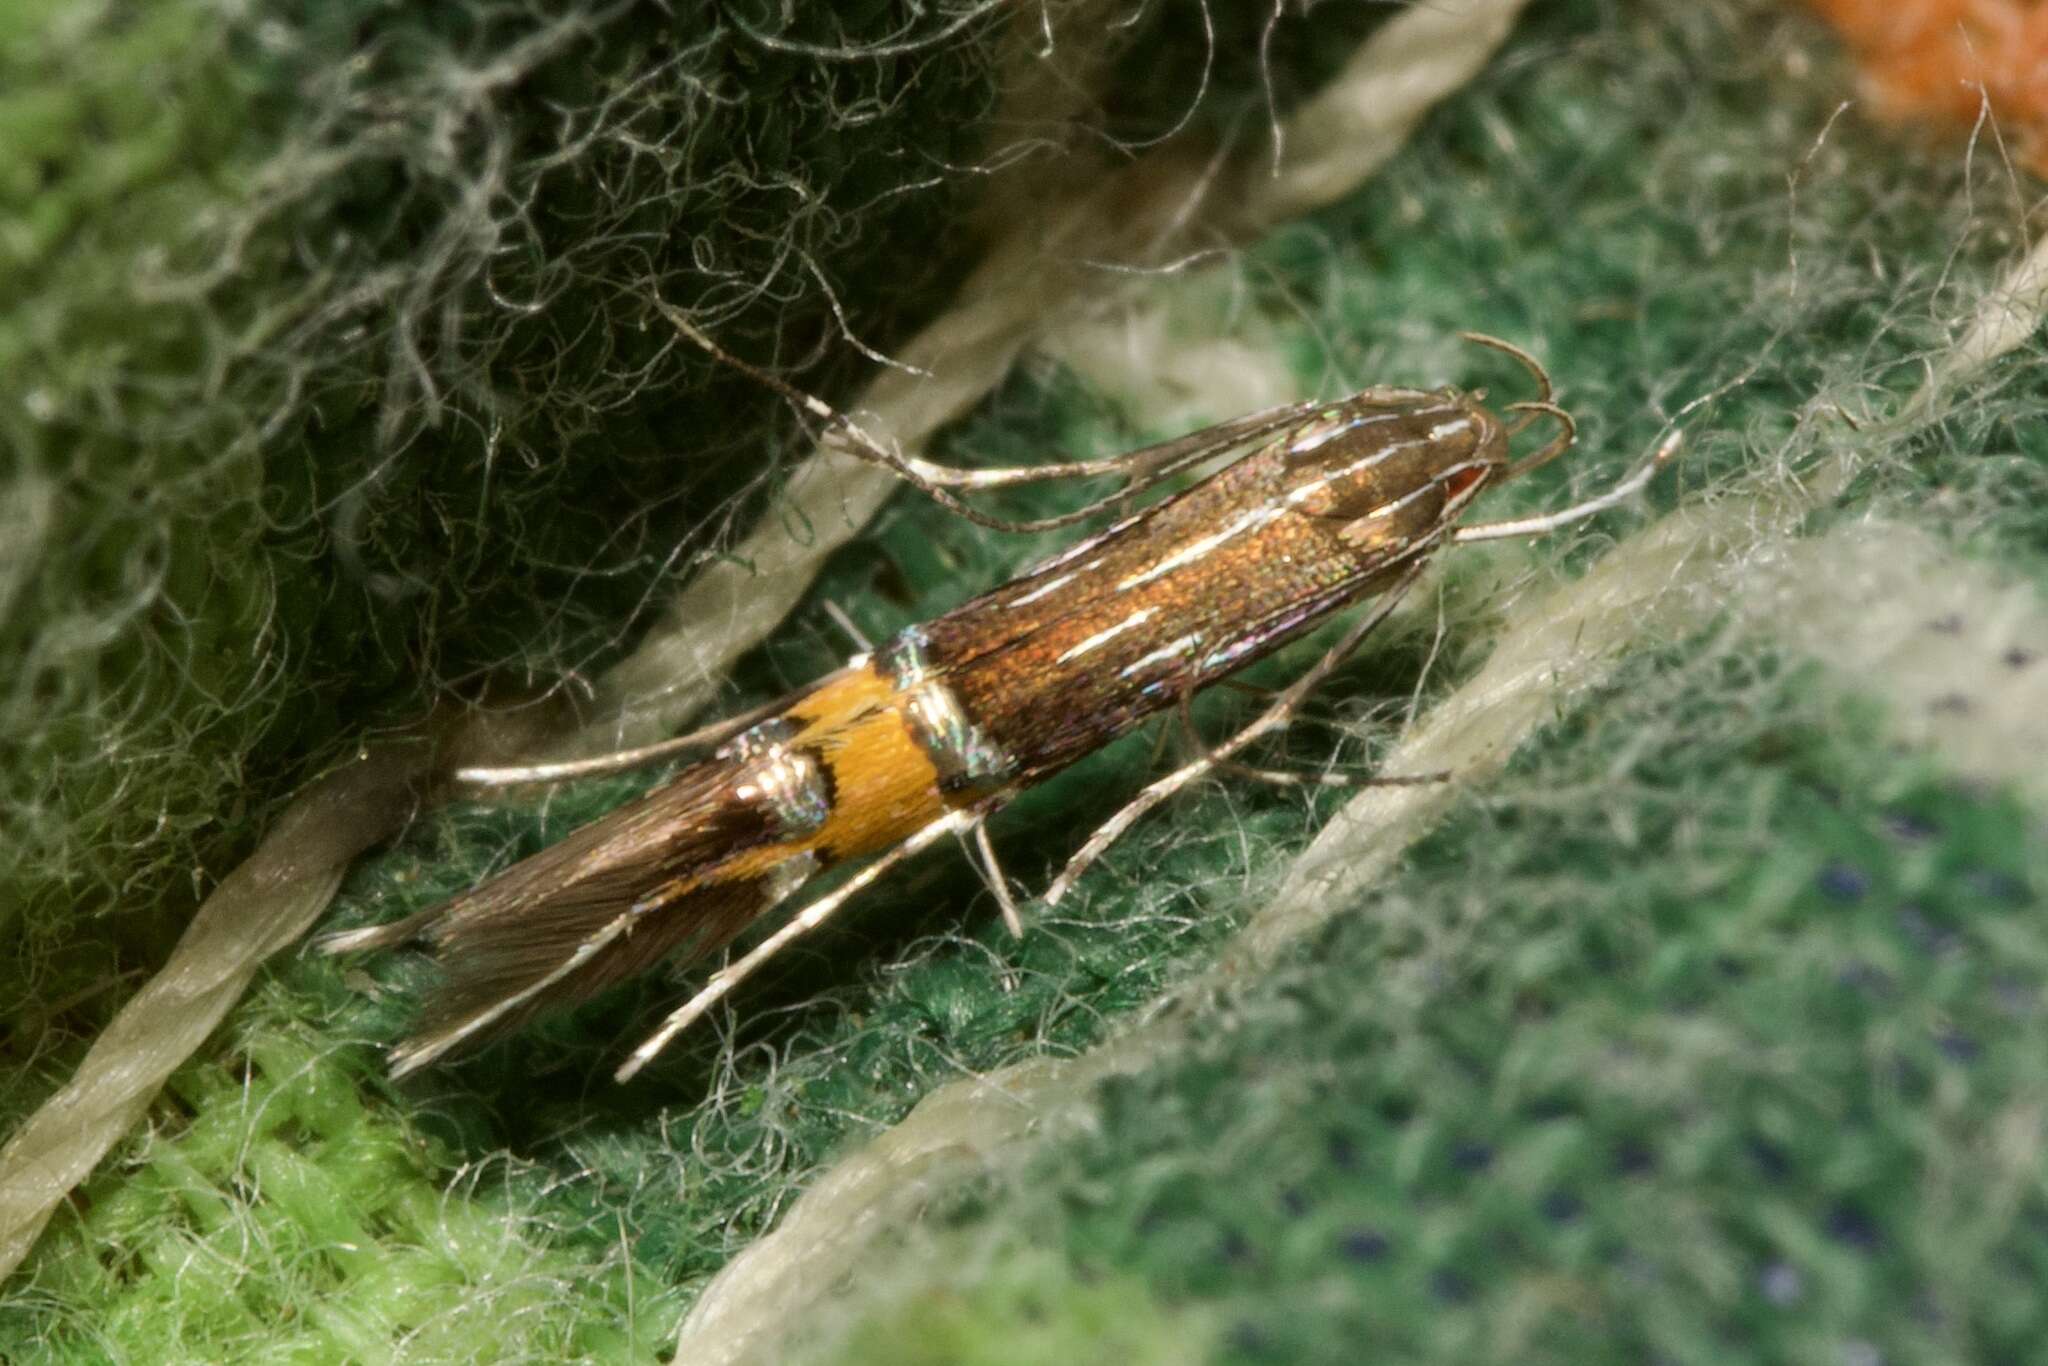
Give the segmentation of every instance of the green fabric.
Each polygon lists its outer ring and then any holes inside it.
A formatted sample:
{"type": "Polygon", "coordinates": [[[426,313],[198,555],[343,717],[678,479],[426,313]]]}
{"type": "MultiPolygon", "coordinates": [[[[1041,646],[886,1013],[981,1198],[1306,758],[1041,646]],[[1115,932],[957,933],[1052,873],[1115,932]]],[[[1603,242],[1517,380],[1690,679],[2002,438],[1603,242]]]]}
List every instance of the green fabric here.
{"type": "MultiPolygon", "coordinates": [[[[1194,1028],[1187,1051],[1102,1091],[1100,1124],[890,1241],[811,1328],[825,1360],[1075,1361],[1095,1343],[1131,1360],[2020,1360],[2039,1339],[2043,814],[1895,741],[1885,681],[1828,675],[1753,623],[1653,645],[1458,808],[1365,903],[1194,1028]]],[[[1213,954],[1337,801],[1214,783],[1139,826],[1060,909],[1011,942],[965,861],[942,850],[901,871],[742,995],[729,1039],[704,1029],[622,1089],[607,1072],[680,985],[649,980],[400,1088],[378,1071],[433,972],[415,956],[284,962],[162,1104],[160,1120],[87,1187],[0,1300],[0,1358],[78,1361],[656,1359],[696,1291],[838,1154],[963,1073],[1087,1047],[1213,954]]],[[[71,247],[0,328],[60,317],[36,354],[87,373],[108,336],[173,361],[273,330],[289,344],[224,390],[138,385],[151,405],[84,435],[10,437],[55,481],[57,454],[199,511],[137,514],[115,496],[41,523],[56,580],[93,621],[152,563],[201,575],[172,653],[124,635],[64,676],[125,677],[131,651],[162,671],[114,739],[159,763],[92,765],[105,692],[47,708],[79,731],[10,741],[80,777],[30,792],[37,840],[4,1113],[22,1113],[62,1072],[119,991],[73,999],[119,966],[147,963],[179,907],[141,897],[118,933],[81,934],[68,918],[178,866],[226,867],[271,801],[360,727],[481,666],[521,658],[542,679],[607,657],[681,532],[733,491],[729,474],[675,493],[676,447],[716,439],[751,460],[786,433],[777,406],[722,378],[715,393],[620,379],[638,261],[570,251],[585,329],[497,320],[447,368],[449,415],[434,423],[392,340],[427,333],[397,284],[369,317],[339,310],[346,283],[417,261],[468,170],[392,210],[398,156],[270,217],[233,289],[117,329],[127,274],[71,247]],[[287,248],[363,235],[337,280],[287,248]],[[234,437],[285,411],[283,454],[241,454],[234,437]],[[336,337],[350,345],[296,392],[294,364],[336,337]],[[477,416],[503,406],[508,433],[494,458],[477,416]],[[292,646],[237,653],[258,624],[292,646]],[[614,543],[622,508],[661,507],[614,543]]],[[[1861,414],[1894,403],[2019,246],[2016,189],[1992,156],[1831,118],[1852,77],[1811,22],[1767,6],[1572,2],[1535,6],[1500,56],[1365,190],[1235,257],[1230,307],[1265,321],[1304,387],[1456,381],[1518,396],[1525,380],[1454,338],[1469,327],[1525,343],[1551,366],[1584,430],[1579,451],[1493,502],[1503,516],[1602,488],[1640,455],[1666,410],[1756,364],[1648,504],[1808,461],[1847,429],[1801,413],[1820,396],[1861,414]]],[[[1871,463],[1814,532],[1873,512],[1913,524],[2021,584],[2048,585],[2048,384],[2035,349],[1994,368],[1955,409],[1863,441],[1871,463]]],[[[304,78],[393,16],[305,19],[299,47],[224,36],[211,10],[164,34],[108,22],[78,41],[109,89],[128,93],[138,64],[232,87],[172,101],[217,150],[166,158],[166,202],[239,201],[273,167],[304,78]]],[[[828,568],[810,602],[739,673],[736,706],[817,674],[847,651],[825,602],[877,637],[997,582],[1061,537],[996,537],[906,497],[828,568]]],[[[1370,761],[1386,731],[1340,740],[1331,717],[1382,721],[1447,693],[1484,658],[1500,585],[1479,551],[1447,561],[1441,611],[1389,627],[1267,762],[1370,761]]],[[[353,878],[332,923],[367,923],[430,904],[645,786],[646,777],[565,788],[541,806],[437,811],[353,878]]],[[[1109,451],[1161,435],[1118,420],[1115,395],[1029,362],[937,454],[993,462],[1109,451]]],[[[949,196],[889,199],[830,269],[862,337],[882,344],[940,303],[947,264],[903,289],[905,262],[947,257],[949,196]]],[[[1146,734],[1021,800],[996,833],[1010,873],[1032,888],[1158,768],[1146,734]]],[[[614,28],[474,116],[532,152],[559,100],[648,66],[656,37],[614,28]]],[[[885,123],[955,165],[988,103],[986,34],[968,29],[885,123]]],[[[655,239],[726,221],[740,279],[766,272],[800,197],[749,184],[743,202],[780,226],[765,242],[701,196],[648,223],[655,239]]],[[[427,121],[435,52],[509,42],[510,19],[389,42],[427,121]]],[[[575,202],[516,232],[514,299],[554,284],[543,265],[585,222],[575,202]]],[[[1357,34],[1285,24],[1275,48],[1284,91],[1308,86],[1357,34]]],[[[1218,67],[1216,127],[1262,121],[1258,63],[1218,67]]],[[[1174,110],[1136,58],[1110,114],[1140,132],[1174,110]]],[[[790,354],[831,333],[813,280],[789,275],[790,354]]],[[[155,227],[110,190],[76,221],[120,223],[126,264],[155,227]]],[[[61,213],[20,169],[0,169],[8,220],[61,213]]],[[[72,148],[87,134],[19,101],[0,117],[72,148]]],[[[1570,575],[1643,514],[1608,516],[1554,570],[1570,575]]],[[[1260,7],[1221,16],[1227,53],[1255,51],[1260,7]]],[[[877,168],[847,151],[846,205],[867,205],[877,168]]],[[[1197,710],[1214,735],[1249,704],[1225,694],[1197,710]]],[[[1313,656],[1304,645],[1253,675],[1278,684],[1313,656]]],[[[767,356],[773,309],[736,340],[767,356]]],[[[866,65],[787,67],[857,84],[866,65]]],[[[781,65],[729,40],[716,60],[781,65]]],[[[760,98],[763,128],[806,103],[760,98]]]]}

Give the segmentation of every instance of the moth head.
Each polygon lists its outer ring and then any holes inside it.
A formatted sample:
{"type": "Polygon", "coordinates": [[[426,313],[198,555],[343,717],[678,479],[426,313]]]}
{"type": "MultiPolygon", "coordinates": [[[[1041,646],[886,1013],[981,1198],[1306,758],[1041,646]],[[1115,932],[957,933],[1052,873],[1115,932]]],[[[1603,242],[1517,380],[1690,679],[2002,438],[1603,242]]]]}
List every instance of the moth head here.
{"type": "Polygon", "coordinates": [[[1510,426],[1483,404],[1483,395],[1446,391],[1368,390],[1323,410],[1292,433],[1284,446],[1284,499],[1296,510],[1319,521],[1336,523],[1344,541],[1360,546],[1408,542],[1452,524],[1485,487],[1514,468],[1509,451],[1510,426]]]}
{"type": "Polygon", "coordinates": [[[1550,377],[1527,352],[1497,339],[1468,333],[1466,339],[1510,355],[1527,368],[1538,384],[1538,398],[1506,404],[1499,414],[1485,404],[1485,391],[1369,389],[1320,411],[1284,440],[1285,498],[1307,515],[1340,523],[1342,539],[1356,546],[1413,545],[1446,531],[1488,487],[1520,475],[1560,455],[1576,438],[1571,416],[1553,403],[1550,377]],[[1559,431],[1543,448],[1518,460],[1511,454],[1512,439],[1543,417],[1555,422],[1559,431]]]}

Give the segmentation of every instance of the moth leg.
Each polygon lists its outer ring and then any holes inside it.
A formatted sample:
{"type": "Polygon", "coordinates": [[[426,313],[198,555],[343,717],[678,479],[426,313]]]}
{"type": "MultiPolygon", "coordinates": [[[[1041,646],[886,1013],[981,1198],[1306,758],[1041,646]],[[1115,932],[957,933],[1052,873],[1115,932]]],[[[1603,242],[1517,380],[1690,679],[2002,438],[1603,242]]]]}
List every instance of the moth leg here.
{"type": "Polygon", "coordinates": [[[822,605],[825,612],[854,645],[857,652],[866,655],[872,655],[875,646],[844,609],[828,598],[823,601],[822,605]]]}
{"type": "Polygon", "coordinates": [[[987,815],[988,807],[972,807],[954,811],[932,822],[862,868],[845,883],[805,907],[747,953],[715,973],[696,994],[665,1019],[652,1035],[638,1045],[614,1075],[620,1083],[629,1080],[684,1030],[790,942],[818,927],[856,894],[899,863],[948,835],[967,831],[987,815]]]}
{"type": "Polygon", "coordinates": [[[864,431],[852,418],[774,375],[731,354],[696,327],[678,310],[657,298],[655,305],[684,338],[722,363],[757,381],[824,424],[847,454],[888,469],[943,506],[974,523],[999,530],[1024,533],[1043,531],[1083,521],[1123,502],[1168,477],[1245,442],[1280,431],[1327,405],[1319,400],[1277,406],[1168,441],[1113,456],[1087,460],[985,469],[962,469],[895,452],[864,431]],[[1112,476],[1122,481],[1115,490],[1071,512],[1038,519],[1006,519],[980,511],[951,491],[957,489],[981,491],[1050,480],[1112,476]]]}
{"type": "Polygon", "coordinates": [[[1305,698],[1352,653],[1373,629],[1382,623],[1417,579],[1423,562],[1417,558],[1385,592],[1373,610],[1355,623],[1321,658],[1278,695],[1275,701],[1249,724],[1199,758],[1151,784],[1102,825],[1072,857],[1043,895],[1047,906],[1057,905],[1087,868],[1138,819],[1183,788],[1214,771],[1221,762],[1230,759],[1256,739],[1288,724],[1305,698]]]}
{"type": "Polygon", "coordinates": [[[451,776],[458,782],[476,787],[498,787],[551,782],[630,771],[686,753],[712,749],[757,723],[783,713],[799,695],[842,678],[847,671],[839,670],[805,689],[681,735],[642,746],[574,760],[520,765],[482,765],[457,768],[451,776]]]}
{"type": "Polygon", "coordinates": [[[1605,493],[1558,511],[1533,517],[1482,523],[1452,528],[1446,538],[1456,544],[1540,535],[1576,523],[1617,505],[1638,493],[1667,465],[1675,459],[1682,444],[1682,430],[1673,430],[1664,436],[1648,458],[1636,470],[1605,493]]]}
{"type": "Polygon", "coordinates": [[[962,834],[962,842],[984,882],[995,897],[1005,926],[1014,938],[1021,938],[1024,932],[1020,912],[987,831],[985,818],[975,820],[970,830],[962,834]]]}
{"type": "Polygon", "coordinates": [[[1178,711],[1183,734],[1198,756],[1209,759],[1215,772],[1280,787],[1299,787],[1312,786],[1354,788],[1377,786],[1412,786],[1449,781],[1455,775],[1446,769],[1423,774],[1396,776],[1264,768],[1219,756],[1200,733],[1192,716],[1190,694],[1184,693],[1179,700],[1178,711]]]}

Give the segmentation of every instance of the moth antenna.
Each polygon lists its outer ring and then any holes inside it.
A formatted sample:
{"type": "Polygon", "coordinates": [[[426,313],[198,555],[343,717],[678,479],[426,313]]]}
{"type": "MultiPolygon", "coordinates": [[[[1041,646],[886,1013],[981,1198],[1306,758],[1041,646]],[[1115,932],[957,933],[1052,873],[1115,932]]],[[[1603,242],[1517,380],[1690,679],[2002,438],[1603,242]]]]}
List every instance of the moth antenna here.
{"type": "Polygon", "coordinates": [[[1549,373],[1533,355],[1519,346],[1492,335],[1471,331],[1462,331],[1456,335],[1465,341],[1495,350],[1509,356],[1523,366],[1537,383],[1539,390],[1536,402],[1547,404],[1553,399],[1554,387],[1549,373]]]}
{"type": "Polygon", "coordinates": [[[865,432],[852,418],[768,371],[734,356],[694,325],[675,307],[657,298],[654,305],[684,338],[724,364],[758,382],[825,424],[848,455],[889,470],[943,507],[978,525],[1015,534],[1037,533],[1079,523],[1114,508],[1171,476],[1243,442],[1275,433],[1325,406],[1320,400],[1277,406],[1183,437],[1114,456],[1090,460],[966,470],[893,451],[865,432]],[[952,491],[958,489],[981,491],[1055,480],[1114,476],[1124,482],[1116,489],[1069,512],[1034,519],[1010,519],[983,512],[952,491]]]}
{"type": "Polygon", "coordinates": [[[986,820],[975,823],[963,837],[963,844],[971,838],[969,849],[972,861],[996,899],[1005,926],[1013,937],[1022,938],[1024,931],[1019,908],[1010,889],[1009,880],[1003,871],[986,828],[986,820]]]}
{"type": "Polygon", "coordinates": [[[1551,462],[1571,447],[1576,441],[1577,430],[1576,421],[1568,411],[1546,400],[1530,400],[1507,405],[1505,411],[1523,414],[1522,418],[1510,424],[1505,431],[1511,437],[1523,430],[1539,416],[1548,416],[1558,423],[1559,433],[1539,451],[1514,463],[1500,476],[1504,480],[1512,480],[1551,462]]]}
{"type": "Polygon", "coordinates": [[[1504,411],[1520,415],[1505,426],[1506,436],[1513,438],[1529,427],[1538,417],[1549,416],[1560,426],[1559,434],[1540,450],[1509,467],[1501,477],[1503,481],[1517,478],[1555,459],[1571,447],[1576,439],[1576,422],[1568,412],[1554,403],[1554,385],[1547,369],[1528,351],[1503,339],[1482,333],[1465,331],[1458,334],[1461,339],[1505,354],[1521,365],[1535,381],[1539,391],[1536,398],[1506,405],[1504,411]]]}

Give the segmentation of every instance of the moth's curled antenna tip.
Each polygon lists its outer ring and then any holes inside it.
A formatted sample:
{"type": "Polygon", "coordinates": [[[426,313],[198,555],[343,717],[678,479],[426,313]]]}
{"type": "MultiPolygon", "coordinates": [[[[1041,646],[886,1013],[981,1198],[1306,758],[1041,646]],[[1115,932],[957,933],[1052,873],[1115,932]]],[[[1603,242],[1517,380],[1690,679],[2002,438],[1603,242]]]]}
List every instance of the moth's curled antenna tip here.
{"type": "Polygon", "coordinates": [[[1523,401],[1506,405],[1505,411],[1522,415],[1504,429],[1510,438],[1518,435],[1540,416],[1550,417],[1558,426],[1558,434],[1539,451],[1516,462],[1505,472],[1504,479],[1517,478],[1554,460],[1575,444],[1577,436],[1577,423],[1570,413],[1550,401],[1545,399],[1523,401]]]}
{"type": "Polygon", "coordinates": [[[1536,402],[1547,403],[1552,399],[1554,390],[1553,382],[1546,368],[1529,352],[1514,344],[1488,334],[1471,331],[1461,331],[1456,335],[1467,342],[1495,350],[1512,358],[1527,370],[1538,386],[1539,392],[1536,402]]]}
{"type": "Polygon", "coordinates": [[[1507,436],[1515,437],[1525,430],[1540,416],[1549,416],[1560,425],[1562,442],[1567,446],[1575,441],[1577,433],[1576,420],[1566,410],[1547,400],[1527,400],[1506,404],[1502,411],[1521,415],[1506,427],[1507,436]]]}

